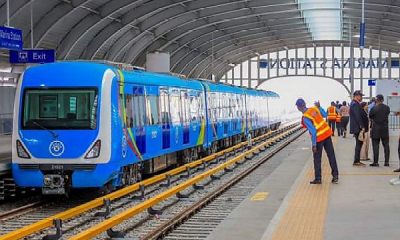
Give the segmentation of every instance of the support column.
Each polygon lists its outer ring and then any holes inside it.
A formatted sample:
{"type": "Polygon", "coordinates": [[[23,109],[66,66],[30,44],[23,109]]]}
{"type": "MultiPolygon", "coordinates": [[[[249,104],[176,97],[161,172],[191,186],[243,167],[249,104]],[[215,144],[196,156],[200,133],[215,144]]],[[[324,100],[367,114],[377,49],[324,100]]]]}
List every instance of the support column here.
{"type": "Polygon", "coordinates": [[[360,50],[360,54],[361,64],[362,62],[360,69],[360,89],[362,93],[363,91],[363,80],[364,82],[363,75],[363,68],[364,68],[363,64],[364,66],[363,61],[364,61],[363,56],[363,50],[360,50]]]}
{"type": "Polygon", "coordinates": [[[378,67],[379,71],[379,79],[382,79],[382,52],[381,48],[379,48],[379,52],[378,63],[379,69],[378,67]]]}
{"type": "Polygon", "coordinates": [[[344,45],[342,42],[341,47],[341,67],[342,65],[341,72],[341,78],[344,84],[344,81],[343,80],[345,79],[344,72],[344,58],[345,60],[344,51],[344,45]]]}
{"type": "Polygon", "coordinates": [[[286,50],[286,64],[287,62],[286,69],[286,76],[290,75],[289,74],[289,68],[290,62],[288,52],[288,50],[286,50]]]}
{"type": "Polygon", "coordinates": [[[333,44],[332,46],[332,78],[335,78],[335,70],[334,66],[335,52],[335,48],[333,44]]]}
{"type": "Polygon", "coordinates": [[[260,61],[260,55],[258,55],[257,58],[257,74],[258,84],[256,85],[260,85],[261,81],[260,80],[260,74],[261,76],[260,71],[260,63],[259,65],[260,61]]]}
{"type": "Polygon", "coordinates": [[[296,48],[295,51],[295,73],[296,77],[298,74],[298,67],[299,69],[298,62],[298,48],[296,48]]]}
{"type": "MultiPolygon", "coordinates": [[[[303,66],[305,66],[306,61],[307,63],[308,53],[308,47],[305,47],[305,55],[304,62],[303,66]]],[[[307,77],[307,69],[308,69],[306,65],[305,70],[305,74],[307,77]]],[[[297,57],[297,49],[296,51],[296,59],[297,57]]],[[[296,76],[297,74],[297,69],[296,71],[296,76]]],[[[300,65],[299,67],[301,67],[300,65]]],[[[297,67],[297,64],[296,65],[297,67]]]]}
{"type": "MultiPolygon", "coordinates": [[[[324,44],[323,49],[323,58],[325,61],[326,57],[326,47],[324,44]]],[[[326,65],[325,63],[323,70],[323,76],[326,77],[326,65]]]]}
{"type": "Polygon", "coordinates": [[[318,75],[317,74],[317,70],[316,61],[317,56],[316,52],[317,50],[316,49],[316,45],[314,45],[314,65],[313,63],[314,69],[314,76],[318,75]]]}
{"type": "Polygon", "coordinates": [[[267,79],[270,79],[270,72],[271,66],[270,68],[271,60],[270,62],[271,58],[270,60],[270,54],[268,50],[267,57],[267,63],[268,61],[267,68],[267,79]]]}
{"type": "Polygon", "coordinates": [[[240,86],[243,86],[243,63],[240,63],[240,86]]]}
{"type": "Polygon", "coordinates": [[[235,76],[234,73],[234,68],[233,66],[231,70],[232,72],[232,84],[234,85],[235,76]]]}
{"type": "Polygon", "coordinates": [[[248,87],[252,87],[252,86],[251,82],[252,83],[251,68],[251,59],[249,59],[248,62],[248,87]]]}
{"type": "Polygon", "coordinates": [[[391,75],[392,70],[391,72],[392,68],[391,63],[391,50],[389,50],[388,53],[388,61],[387,65],[388,71],[388,79],[391,79],[392,73],[391,75]]]}
{"type": "MultiPolygon", "coordinates": [[[[372,73],[373,71],[372,64],[370,64],[370,68],[369,77],[371,79],[373,79],[373,75],[372,73]]],[[[370,56],[369,61],[370,63],[373,62],[372,53],[372,48],[370,48],[370,56]]],[[[372,99],[372,86],[369,86],[369,95],[372,99]]]]}
{"type": "Polygon", "coordinates": [[[350,48],[350,73],[351,81],[350,85],[351,93],[353,93],[355,89],[354,88],[354,79],[355,81],[354,76],[354,49],[351,43],[350,48]]]}
{"type": "Polygon", "coordinates": [[[277,70],[277,75],[279,78],[280,74],[280,70],[279,72],[280,68],[280,60],[279,51],[275,54],[277,54],[277,64],[276,62],[277,70]]]}

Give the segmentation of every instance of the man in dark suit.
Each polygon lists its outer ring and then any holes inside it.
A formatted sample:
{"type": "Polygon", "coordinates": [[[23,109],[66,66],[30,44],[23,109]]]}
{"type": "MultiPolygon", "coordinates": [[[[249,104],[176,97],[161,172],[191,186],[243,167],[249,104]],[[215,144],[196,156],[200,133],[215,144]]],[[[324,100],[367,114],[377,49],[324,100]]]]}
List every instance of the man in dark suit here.
{"type": "Polygon", "coordinates": [[[381,140],[383,145],[384,149],[385,162],[383,166],[389,166],[389,158],[390,154],[389,141],[389,136],[388,117],[390,113],[390,108],[383,103],[384,99],[383,95],[379,94],[376,97],[376,105],[370,110],[369,116],[372,121],[371,137],[372,141],[374,159],[374,163],[370,164],[370,166],[379,167],[379,162],[378,164],[379,156],[379,144],[381,140]]]}
{"type": "Polygon", "coordinates": [[[356,90],[353,94],[353,99],[351,103],[350,104],[350,133],[355,135],[354,136],[356,141],[354,159],[353,166],[365,166],[365,164],[360,162],[360,154],[363,143],[364,142],[359,140],[359,135],[365,133],[368,126],[368,120],[367,116],[361,111],[365,111],[361,108],[360,104],[362,101],[362,96],[364,96],[360,90],[356,90]]]}

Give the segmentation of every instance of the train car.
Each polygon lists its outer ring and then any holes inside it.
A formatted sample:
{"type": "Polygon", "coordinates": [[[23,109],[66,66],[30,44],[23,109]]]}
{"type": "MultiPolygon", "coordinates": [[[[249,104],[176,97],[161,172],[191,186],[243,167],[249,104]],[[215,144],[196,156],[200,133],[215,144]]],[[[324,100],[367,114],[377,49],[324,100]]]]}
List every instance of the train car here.
{"type": "Polygon", "coordinates": [[[258,119],[256,101],[267,101],[271,96],[266,92],[195,80],[183,79],[165,74],[156,74],[138,70],[124,71],[106,64],[83,62],[59,62],[30,68],[25,71],[17,89],[14,112],[12,170],[15,181],[18,186],[40,188],[44,194],[66,194],[72,188],[99,188],[106,193],[117,187],[131,184],[140,180],[142,174],[154,173],[173,165],[179,165],[195,160],[204,155],[228,146],[238,141],[255,129],[266,131],[270,128],[268,121],[268,109],[263,110],[263,122],[258,119]],[[254,102],[252,110],[246,110],[246,102],[254,102]]]}

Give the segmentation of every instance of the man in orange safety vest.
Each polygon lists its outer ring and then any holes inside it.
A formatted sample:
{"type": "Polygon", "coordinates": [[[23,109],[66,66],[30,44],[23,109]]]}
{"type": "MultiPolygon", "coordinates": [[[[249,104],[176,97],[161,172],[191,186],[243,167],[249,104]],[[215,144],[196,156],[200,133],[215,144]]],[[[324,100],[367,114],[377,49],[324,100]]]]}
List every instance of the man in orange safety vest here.
{"type": "Polygon", "coordinates": [[[329,126],[332,130],[333,132],[332,136],[334,136],[335,128],[337,113],[337,109],[335,104],[332,100],[331,105],[331,106],[327,108],[327,114],[328,114],[327,118],[329,126]]]}
{"type": "Polygon", "coordinates": [[[332,135],[332,131],[320,113],[317,108],[313,107],[307,108],[304,100],[300,98],[296,101],[296,105],[299,111],[303,112],[302,121],[303,128],[307,128],[311,136],[312,144],[312,149],[314,161],[315,179],[309,183],[312,184],[321,184],[322,182],[321,164],[322,154],[322,149],[324,148],[329,160],[330,165],[332,170],[332,183],[338,183],[339,175],[335,154],[331,136],[332,135]]]}

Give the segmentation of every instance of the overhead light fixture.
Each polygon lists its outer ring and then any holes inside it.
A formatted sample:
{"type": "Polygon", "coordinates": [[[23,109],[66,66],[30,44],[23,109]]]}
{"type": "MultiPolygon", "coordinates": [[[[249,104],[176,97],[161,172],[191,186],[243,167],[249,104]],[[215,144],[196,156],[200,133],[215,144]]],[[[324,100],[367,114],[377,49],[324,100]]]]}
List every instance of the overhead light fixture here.
{"type": "Polygon", "coordinates": [[[352,37],[358,38],[361,36],[358,34],[356,35],[355,35],[352,37]]]}
{"type": "Polygon", "coordinates": [[[282,47],[286,50],[288,50],[290,49],[286,46],[282,47]]]}
{"type": "MultiPolygon", "coordinates": [[[[370,44],[369,49],[372,49],[374,47],[371,45],[370,44]]],[[[398,42],[399,42],[399,41],[398,40],[398,42]]]]}
{"type": "Polygon", "coordinates": [[[232,67],[236,66],[235,65],[234,63],[229,63],[228,65],[232,67]]]}
{"type": "Polygon", "coordinates": [[[317,44],[313,43],[313,47],[316,47],[316,45],[317,44]]]}
{"type": "Polygon", "coordinates": [[[396,42],[399,43],[400,43],[400,39],[399,41],[396,42]]]}
{"type": "Polygon", "coordinates": [[[255,52],[255,55],[260,56],[261,54],[259,52],[255,52]]]}

